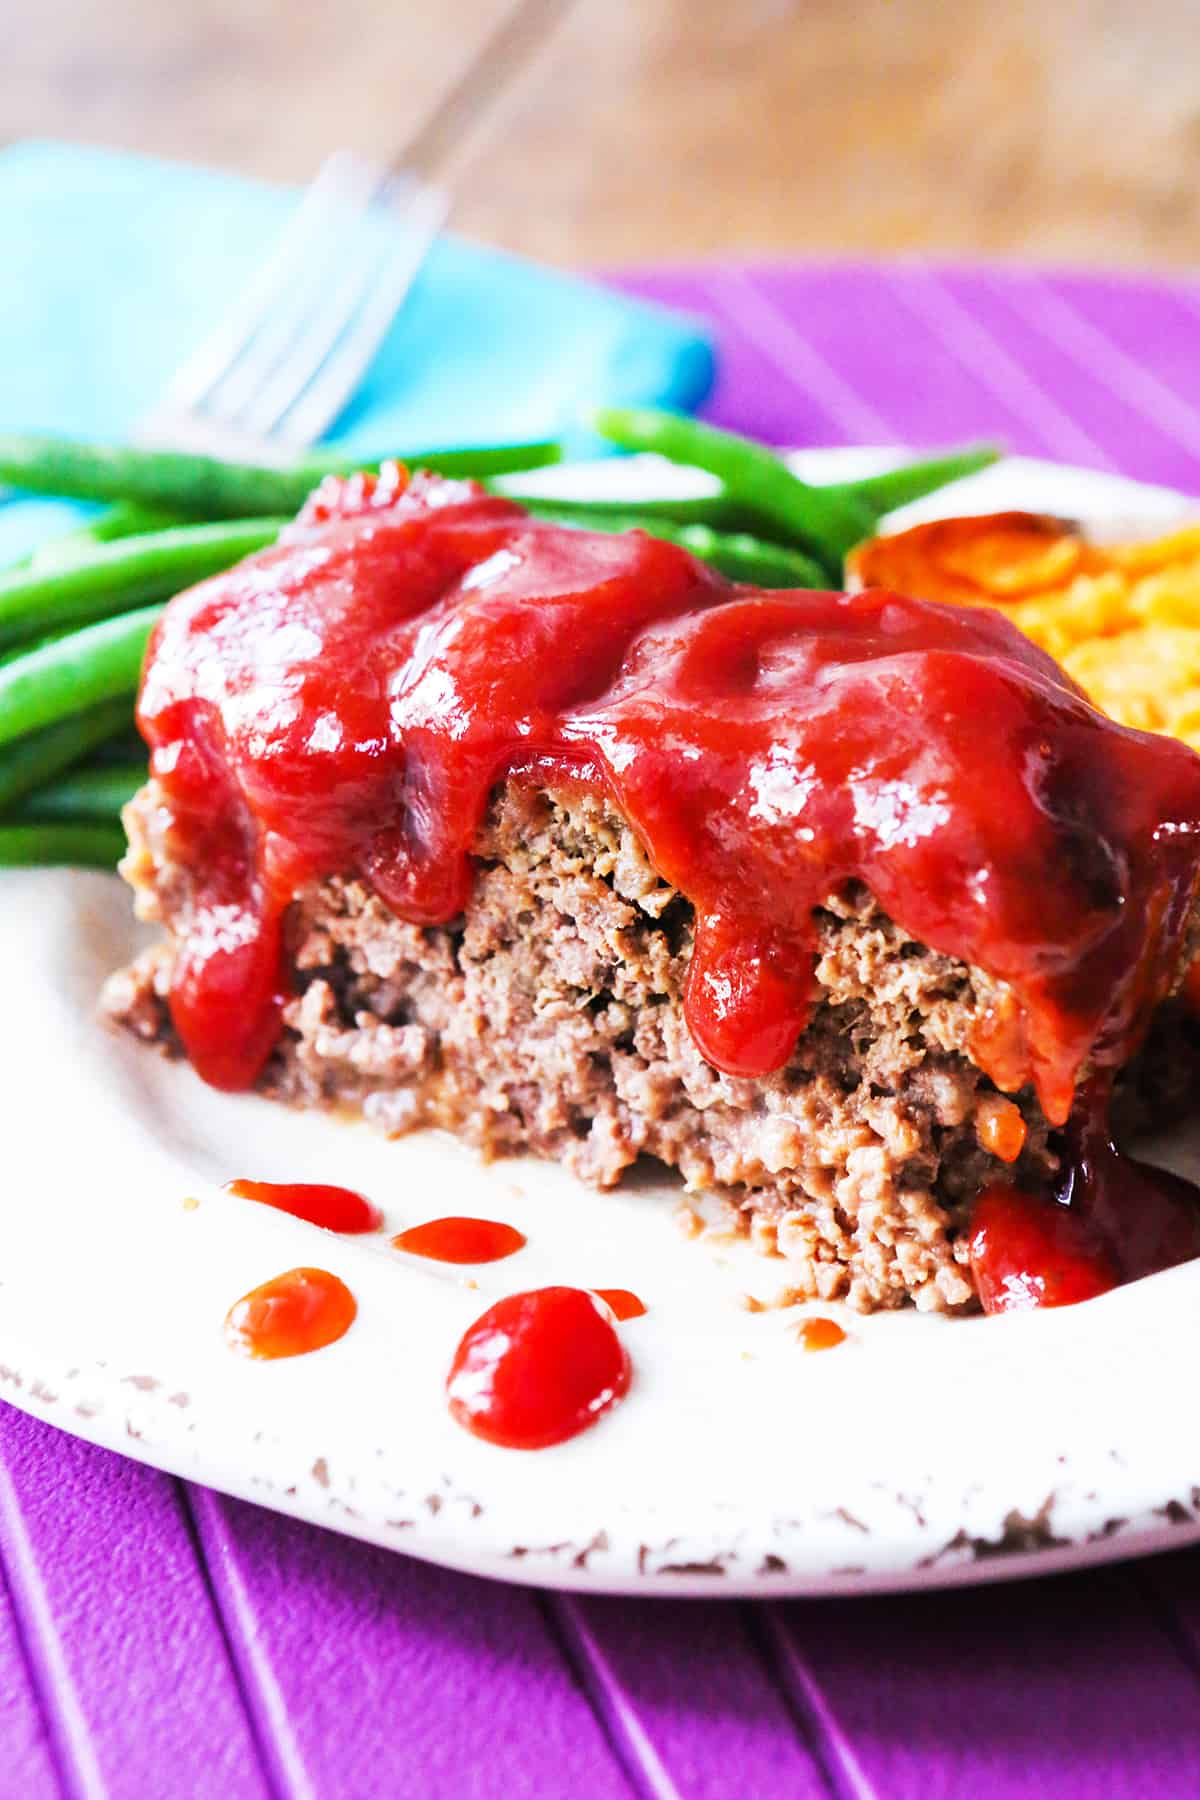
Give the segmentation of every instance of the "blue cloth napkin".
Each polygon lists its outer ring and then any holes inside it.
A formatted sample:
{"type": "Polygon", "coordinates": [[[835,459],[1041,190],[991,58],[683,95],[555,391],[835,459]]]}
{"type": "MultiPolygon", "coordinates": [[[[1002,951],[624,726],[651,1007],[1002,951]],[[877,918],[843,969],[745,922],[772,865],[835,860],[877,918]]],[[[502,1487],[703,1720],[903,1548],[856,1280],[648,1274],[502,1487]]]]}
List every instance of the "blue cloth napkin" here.
{"type": "MultiPolygon", "coordinates": [[[[36,429],[119,440],[152,404],[179,363],[206,336],[256,268],[296,198],[295,191],[197,167],[47,142],[23,142],[0,152],[0,429],[36,429]]],[[[337,424],[334,436],[354,452],[557,436],[571,432],[583,407],[602,401],[659,404],[688,411],[702,400],[713,378],[713,352],[702,325],[599,286],[448,235],[436,243],[366,380],[337,424]]],[[[77,517],[77,510],[48,502],[0,504],[0,565],[77,517]]]]}

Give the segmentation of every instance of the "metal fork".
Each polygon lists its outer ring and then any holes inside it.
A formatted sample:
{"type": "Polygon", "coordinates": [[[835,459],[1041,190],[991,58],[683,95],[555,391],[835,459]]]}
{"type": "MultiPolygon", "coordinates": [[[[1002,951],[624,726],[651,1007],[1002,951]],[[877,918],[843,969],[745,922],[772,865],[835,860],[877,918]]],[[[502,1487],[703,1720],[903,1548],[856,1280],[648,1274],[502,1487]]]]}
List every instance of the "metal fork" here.
{"type": "Polygon", "coordinates": [[[328,157],[244,295],[170,381],[160,402],[135,430],[135,441],[150,446],[184,449],[260,463],[284,463],[317,440],[338,416],[365,373],[445,221],[450,202],[445,192],[406,172],[391,174],[349,151],[328,157]]]}

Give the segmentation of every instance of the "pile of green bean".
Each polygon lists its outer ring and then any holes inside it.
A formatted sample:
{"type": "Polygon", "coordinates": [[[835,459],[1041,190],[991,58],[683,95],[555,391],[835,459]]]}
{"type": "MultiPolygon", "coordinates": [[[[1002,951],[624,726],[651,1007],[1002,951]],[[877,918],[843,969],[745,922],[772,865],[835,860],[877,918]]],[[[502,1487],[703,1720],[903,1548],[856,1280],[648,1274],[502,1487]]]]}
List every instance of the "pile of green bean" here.
{"type": "MultiPolygon", "coordinates": [[[[134,698],[149,634],[169,597],[269,544],[323,476],[363,466],[331,452],[279,469],[33,435],[0,435],[0,481],[27,492],[106,504],[88,524],[46,544],[0,576],[0,864],[76,863],[112,867],[124,849],[119,810],[145,778],[145,755],[132,730],[134,698]]],[[[521,500],[534,515],[584,529],[617,532],[638,528],[677,544],[733,578],[769,588],[840,586],[844,556],[887,513],[989,464],[999,453],[983,445],[927,458],[861,481],[815,487],[798,479],[775,453],[753,441],[671,414],[641,409],[604,409],[593,418],[598,433],[625,450],[652,451],[717,478],[715,492],[695,499],[651,495],[632,504],[561,499],[521,489],[519,475],[560,460],[560,447],[552,442],[404,453],[398,460],[443,474],[469,476],[521,500]]]]}

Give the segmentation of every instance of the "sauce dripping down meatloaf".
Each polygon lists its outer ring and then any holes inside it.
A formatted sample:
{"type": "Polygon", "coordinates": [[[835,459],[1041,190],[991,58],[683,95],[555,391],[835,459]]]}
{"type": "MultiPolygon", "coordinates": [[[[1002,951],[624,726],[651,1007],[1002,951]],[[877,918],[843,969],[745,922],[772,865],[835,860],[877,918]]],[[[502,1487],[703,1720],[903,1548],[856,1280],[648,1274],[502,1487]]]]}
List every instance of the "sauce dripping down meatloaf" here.
{"type": "MultiPolygon", "coordinates": [[[[111,1005],[145,1034],[174,1039],[211,1084],[337,1098],[280,1072],[299,1034],[297,1003],[318,971],[330,992],[360,983],[325,1030],[434,1034],[405,1080],[425,1098],[382,1122],[465,1124],[463,1049],[425,991],[463,978],[475,921],[499,871],[527,895],[535,856],[515,854],[502,817],[523,808],[531,838],[553,810],[561,846],[593,830],[605,856],[570,879],[615,913],[590,938],[578,903],[576,943],[605,939],[607,963],[565,984],[564,911],[539,994],[511,991],[473,1031],[477,1046],[517,1014],[550,1036],[563,998],[563,1043],[624,1004],[619,964],[634,942],[666,972],[623,1031],[609,1030],[605,1121],[626,1163],[645,1150],[713,1183],[799,1264],[799,1290],[862,1304],[970,1305],[975,1298],[964,1226],[973,1192],[1008,1169],[1022,1186],[1060,1187],[1065,1127],[1083,1074],[1094,1095],[1130,1060],[1188,960],[1200,857],[1200,758],[1177,742],[1118,727],[1095,711],[1059,668],[997,614],[911,600],[892,593],[763,592],[731,584],[677,548],[635,532],[613,537],[546,525],[477,487],[386,469],[381,477],[325,482],[277,545],[171,602],[147,656],[138,720],[152,751],[152,788],[132,809],[130,875],[172,940],[111,1005]],[[867,939],[888,969],[890,1034],[910,1058],[892,1085],[871,1075],[871,981],[847,974],[867,939]],[[700,1162],[687,1151],[688,1122],[715,1105],[772,1127],[700,1162]],[[687,1024],[669,1036],[676,1085],[663,1101],[642,1027],[651,1004],[687,1024]],[[937,1097],[937,1076],[968,1072],[975,1166],[951,1147],[969,1107],[937,1097]],[[391,919],[408,947],[384,968],[363,922],[391,919]],[[853,1126],[832,1149],[821,1132],[853,1098],[853,1126]],[[841,1033],[854,1068],[831,1069],[827,1045],[841,1033]],[[300,945],[315,893],[324,893],[324,923],[300,945]],[[431,945],[444,960],[419,983],[411,971],[431,945]]],[[[559,1099],[557,1125],[513,1076],[470,1102],[514,1127],[466,1126],[485,1149],[557,1149],[597,1137],[584,1095],[559,1099]]],[[[600,1181],[616,1177],[582,1152],[564,1159],[600,1181]]],[[[534,913],[509,917],[507,953],[534,913]]]]}

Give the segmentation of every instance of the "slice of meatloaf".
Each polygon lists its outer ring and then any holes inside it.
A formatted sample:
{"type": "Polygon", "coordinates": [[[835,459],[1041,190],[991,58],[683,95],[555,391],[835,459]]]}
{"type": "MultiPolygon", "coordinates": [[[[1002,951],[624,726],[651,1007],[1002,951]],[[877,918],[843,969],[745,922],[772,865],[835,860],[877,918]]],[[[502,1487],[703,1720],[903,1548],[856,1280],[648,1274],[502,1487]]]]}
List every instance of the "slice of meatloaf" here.
{"type": "Polygon", "coordinates": [[[137,710],[155,778],[130,810],[127,874],[166,941],[109,990],[109,1011],[146,1037],[182,1047],[204,1081],[310,1104],[352,1104],[393,1132],[440,1123],[494,1155],[528,1148],[603,1186],[643,1154],[678,1170],[690,1190],[714,1192],[759,1242],[789,1258],[795,1290],[864,1307],[1053,1304],[1200,1254],[1200,1210],[1121,1157],[1108,1135],[1112,1087],[1191,959],[1200,868],[1200,758],[1170,739],[1121,729],[1095,711],[1056,665],[995,612],[935,605],[886,590],[849,594],[740,588],[655,536],[570,530],[530,519],[510,500],[394,467],[322,486],[272,548],[170,602],[149,645],[137,710]]]}
{"type": "MultiPolygon", "coordinates": [[[[514,781],[498,791],[477,848],[477,881],[464,915],[447,926],[421,928],[401,921],[357,879],[327,879],[298,893],[285,927],[295,992],[285,1011],[285,1033],[258,1082],[262,1091],[301,1105],[352,1106],[392,1134],[439,1124],[472,1141],[487,1158],[531,1150],[606,1188],[643,1154],[679,1170],[689,1190],[716,1191],[757,1243],[786,1257],[795,1290],[868,1310],[913,1301],[924,1310],[968,1309],[975,1303],[963,1229],[969,1204],[990,1178],[1043,1181],[1056,1165],[1051,1135],[1031,1089],[1006,1098],[972,1061],[967,1049],[979,1009],[997,994],[987,977],[914,941],[860,889],[829,897],[818,918],[817,1002],[789,1063],[761,1080],[724,1076],[702,1058],[683,1019],[682,995],[693,933],[692,907],[657,877],[633,831],[605,802],[585,795],[553,795],[514,781]]],[[[167,937],[109,983],[105,1003],[112,1018],[168,1049],[174,1048],[166,1000],[176,942],[187,933],[192,879],[171,854],[167,815],[151,783],[127,810],[131,847],[124,871],[137,890],[140,916],[164,923],[167,937]]]]}

